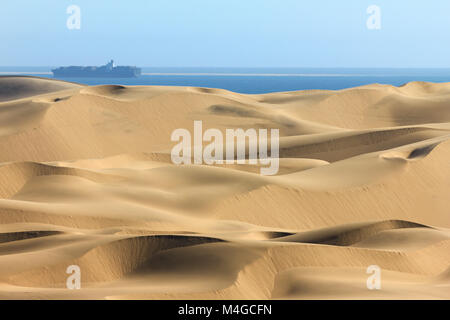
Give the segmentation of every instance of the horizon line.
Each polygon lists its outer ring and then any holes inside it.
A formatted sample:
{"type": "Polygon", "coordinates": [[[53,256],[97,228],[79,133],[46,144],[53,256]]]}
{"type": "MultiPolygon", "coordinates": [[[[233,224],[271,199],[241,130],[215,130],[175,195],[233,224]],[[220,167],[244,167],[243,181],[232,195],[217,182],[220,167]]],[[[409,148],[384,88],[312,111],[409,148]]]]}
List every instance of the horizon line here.
{"type": "MultiPolygon", "coordinates": [[[[322,67],[314,67],[316,66],[308,67],[300,67],[292,66],[294,67],[274,66],[255,67],[233,66],[138,66],[141,68],[189,68],[193,69],[198,68],[206,68],[229,69],[450,69],[450,66],[444,67],[328,67],[330,66],[322,67]]],[[[18,67],[22,68],[26,67],[35,68],[48,68],[59,67],[55,65],[0,65],[0,68],[11,68],[18,67]]]]}

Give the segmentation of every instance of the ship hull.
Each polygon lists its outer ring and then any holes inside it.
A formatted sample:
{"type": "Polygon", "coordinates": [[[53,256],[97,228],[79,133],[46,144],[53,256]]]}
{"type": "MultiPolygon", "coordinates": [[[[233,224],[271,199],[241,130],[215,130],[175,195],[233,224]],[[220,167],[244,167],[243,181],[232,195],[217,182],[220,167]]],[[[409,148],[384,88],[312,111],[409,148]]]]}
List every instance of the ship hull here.
{"type": "Polygon", "coordinates": [[[85,78],[87,77],[92,78],[128,78],[137,77],[141,75],[141,69],[137,67],[133,66],[115,66],[113,59],[105,65],[97,67],[95,66],[87,66],[89,67],[78,66],[60,67],[52,70],[54,77],[65,78],[85,78]]]}
{"type": "Polygon", "coordinates": [[[141,73],[140,71],[118,72],[93,72],[71,71],[61,71],[53,70],[53,76],[55,77],[59,77],[70,78],[72,77],[83,78],[87,77],[92,78],[129,78],[138,77],[142,74],[141,73]]]}

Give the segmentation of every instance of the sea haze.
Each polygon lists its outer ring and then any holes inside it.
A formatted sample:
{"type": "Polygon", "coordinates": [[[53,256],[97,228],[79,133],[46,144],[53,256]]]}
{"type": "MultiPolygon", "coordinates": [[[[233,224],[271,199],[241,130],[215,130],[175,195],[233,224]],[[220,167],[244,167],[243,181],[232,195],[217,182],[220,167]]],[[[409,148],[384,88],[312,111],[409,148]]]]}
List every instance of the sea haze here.
{"type": "MultiPolygon", "coordinates": [[[[313,89],[337,90],[374,83],[388,84],[398,86],[411,81],[446,82],[450,82],[450,69],[400,69],[388,68],[384,69],[340,68],[179,68],[143,67],[141,76],[137,78],[56,78],[59,79],[91,85],[110,84],[135,85],[188,86],[226,89],[235,92],[253,94],[313,89]]],[[[0,67],[0,75],[28,75],[53,78],[51,71],[52,67],[0,67]]]]}

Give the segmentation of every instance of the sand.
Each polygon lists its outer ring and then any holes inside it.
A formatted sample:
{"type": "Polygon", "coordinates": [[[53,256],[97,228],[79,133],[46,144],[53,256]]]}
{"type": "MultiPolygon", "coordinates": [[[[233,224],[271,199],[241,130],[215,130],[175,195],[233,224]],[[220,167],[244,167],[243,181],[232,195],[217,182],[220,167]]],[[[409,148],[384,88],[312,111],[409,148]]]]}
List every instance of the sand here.
{"type": "Polygon", "coordinates": [[[450,83],[438,84],[415,82],[399,87],[377,84],[337,91],[318,90],[251,95],[240,94],[218,89],[146,86],[86,86],[54,80],[28,77],[1,77],[0,82],[0,299],[17,299],[450,299],[450,83]],[[202,120],[204,128],[280,129],[280,170],[276,176],[259,175],[260,164],[193,165],[173,165],[169,152],[175,143],[170,140],[172,131],[178,128],[193,129],[193,120],[202,120]],[[67,268],[75,264],[81,269],[81,290],[66,289],[67,268]],[[381,289],[367,289],[367,268],[372,265],[380,266],[381,289]]]}

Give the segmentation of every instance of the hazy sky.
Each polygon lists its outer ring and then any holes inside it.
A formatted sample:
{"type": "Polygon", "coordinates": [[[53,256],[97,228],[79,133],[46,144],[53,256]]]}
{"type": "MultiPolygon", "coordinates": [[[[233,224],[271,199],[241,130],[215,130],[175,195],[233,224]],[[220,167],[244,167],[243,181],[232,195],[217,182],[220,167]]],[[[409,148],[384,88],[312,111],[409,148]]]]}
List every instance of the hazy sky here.
{"type": "Polygon", "coordinates": [[[102,64],[113,57],[118,64],[162,67],[166,66],[269,67],[450,67],[450,0],[344,0],[175,0],[18,0],[10,1],[2,0],[0,14],[0,66],[50,66],[74,64],[89,65],[102,64]],[[81,29],[68,30],[66,23],[70,15],[66,11],[69,5],[77,5],[81,10],[81,29]],[[370,5],[377,5],[381,10],[381,30],[369,30],[366,23],[370,15],[366,11],[370,5]]]}

